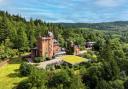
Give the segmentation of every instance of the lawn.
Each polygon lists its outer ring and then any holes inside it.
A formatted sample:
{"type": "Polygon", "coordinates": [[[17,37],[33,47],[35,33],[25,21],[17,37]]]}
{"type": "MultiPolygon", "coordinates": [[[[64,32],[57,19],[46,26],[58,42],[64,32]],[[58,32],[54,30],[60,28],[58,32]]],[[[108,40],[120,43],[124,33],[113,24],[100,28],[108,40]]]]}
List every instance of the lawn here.
{"type": "Polygon", "coordinates": [[[78,56],[70,55],[66,55],[68,56],[64,56],[63,55],[62,60],[66,62],[74,65],[74,64],[78,64],[82,62],[87,62],[88,60],[84,58],[78,56]]]}
{"type": "Polygon", "coordinates": [[[24,79],[26,78],[24,77],[20,77],[20,74],[19,76],[18,70],[20,66],[20,64],[6,64],[8,65],[4,65],[4,66],[0,68],[0,89],[11,89],[15,87],[18,83],[24,79]]]}

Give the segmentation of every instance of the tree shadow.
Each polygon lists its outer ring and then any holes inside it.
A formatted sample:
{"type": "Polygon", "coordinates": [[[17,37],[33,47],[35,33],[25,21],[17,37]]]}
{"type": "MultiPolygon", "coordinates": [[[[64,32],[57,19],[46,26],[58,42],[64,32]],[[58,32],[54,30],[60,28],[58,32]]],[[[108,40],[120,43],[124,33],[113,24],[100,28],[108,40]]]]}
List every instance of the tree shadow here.
{"type": "Polygon", "coordinates": [[[19,72],[19,69],[16,69],[13,71],[18,72],[19,72]]]}
{"type": "Polygon", "coordinates": [[[13,89],[17,89],[17,84],[19,83],[14,83],[14,87],[11,88],[13,89]]]}
{"type": "Polygon", "coordinates": [[[11,73],[7,75],[9,76],[8,77],[14,78],[19,77],[23,77],[18,73],[11,73]]]}
{"type": "Polygon", "coordinates": [[[14,72],[15,73],[11,73],[6,76],[13,78],[18,77],[24,77],[19,73],[19,69],[15,69],[14,72]]]}
{"type": "Polygon", "coordinates": [[[20,64],[24,61],[19,57],[14,57],[16,58],[11,58],[9,62],[7,63],[12,64],[20,64]]]}
{"type": "MultiPolygon", "coordinates": [[[[8,77],[13,78],[21,78],[25,76],[23,76],[19,73],[19,69],[15,69],[14,71],[16,72],[12,73],[11,73],[7,75],[8,77]]],[[[20,82],[15,83],[17,82],[13,83],[14,87],[11,89],[17,89],[17,87],[20,82]]],[[[21,82],[22,82],[22,81],[21,80],[21,82]]]]}

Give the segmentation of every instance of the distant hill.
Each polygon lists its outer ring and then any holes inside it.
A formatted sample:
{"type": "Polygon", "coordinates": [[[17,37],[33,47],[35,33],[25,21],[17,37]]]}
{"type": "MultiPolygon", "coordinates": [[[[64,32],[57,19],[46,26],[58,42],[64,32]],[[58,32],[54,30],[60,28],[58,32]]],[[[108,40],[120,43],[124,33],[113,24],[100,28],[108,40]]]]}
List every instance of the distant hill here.
{"type": "Polygon", "coordinates": [[[123,31],[128,30],[128,21],[117,21],[113,22],[109,22],[97,23],[58,23],[60,24],[67,28],[67,27],[76,28],[92,28],[102,30],[119,30],[123,31]]]}

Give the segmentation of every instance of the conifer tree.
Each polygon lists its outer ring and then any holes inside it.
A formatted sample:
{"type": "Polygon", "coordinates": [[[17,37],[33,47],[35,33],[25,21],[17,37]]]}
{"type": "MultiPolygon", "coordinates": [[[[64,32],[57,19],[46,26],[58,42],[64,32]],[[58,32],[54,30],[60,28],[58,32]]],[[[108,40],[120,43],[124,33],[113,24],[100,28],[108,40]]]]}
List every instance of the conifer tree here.
{"type": "Polygon", "coordinates": [[[19,30],[18,28],[18,33],[17,44],[17,48],[21,51],[29,50],[28,49],[28,40],[27,35],[22,27],[21,26],[19,30]]]}

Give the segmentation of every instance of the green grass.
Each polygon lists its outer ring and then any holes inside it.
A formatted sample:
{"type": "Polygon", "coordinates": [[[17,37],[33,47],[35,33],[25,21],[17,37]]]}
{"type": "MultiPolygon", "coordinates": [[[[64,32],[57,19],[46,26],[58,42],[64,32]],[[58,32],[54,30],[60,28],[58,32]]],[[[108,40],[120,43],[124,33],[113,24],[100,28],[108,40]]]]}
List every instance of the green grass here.
{"type": "Polygon", "coordinates": [[[63,56],[62,59],[64,61],[71,64],[77,64],[83,62],[87,62],[88,60],[84,58],[78,56],[70,55],[66,55],[68,56],[63,56]]]}
{"type": "Polygon", "coordinates": [[[18,71],[18,70],[20,66],[20,64],[8,64],[0,68],[0,89],[12,89],[13,88],[20,82],[24,79],[26,78],[24,77],[20,77],[20,75],[18,71]]]}

